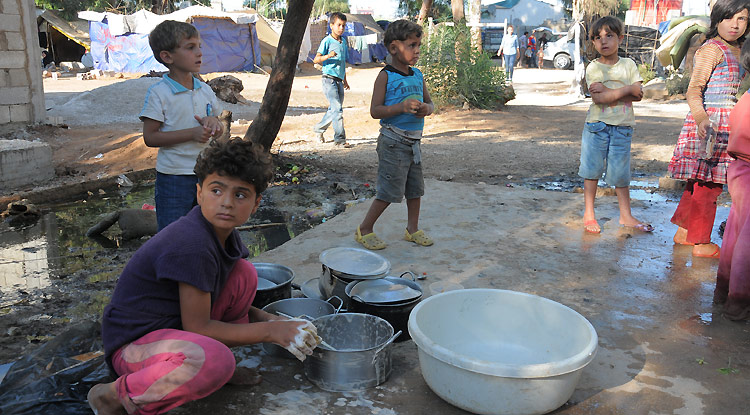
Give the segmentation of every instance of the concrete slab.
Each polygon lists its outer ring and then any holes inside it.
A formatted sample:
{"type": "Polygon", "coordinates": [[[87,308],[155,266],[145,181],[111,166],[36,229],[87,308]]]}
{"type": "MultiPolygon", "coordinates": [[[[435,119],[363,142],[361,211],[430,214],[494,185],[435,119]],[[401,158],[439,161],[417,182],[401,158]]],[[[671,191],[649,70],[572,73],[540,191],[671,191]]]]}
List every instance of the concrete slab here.
{"type": "MultiPolygon", "coordinates": [[[[671,239],[676,227],[668,222],[677,202],[660,193],[639,192],[632,205],[635,216],[656,226],[652,234],[634,233],[619,226],[616,197],[597,198],[597,213],[604,232],[600,235],[585,235],[582,230],[582,194],[529,190],[486,185],[428,181],[422,205],[421,225],[437,242],[427,249],[401,240],[406,218],[405,204],[390,206],[376,225],[376,233],[390,245],[380,253],[391,261],[393,274],[408,270],[429,275],[421,284],[428,296],[433,282],[455,282],[466,288],[482,287],[514,290],[540,295],[569,306],[590,320],[599,334],[599,349],[595,360],[587,366],[572,399],[554,413],[563,414],[698,414],[741,413],[745,411],[750,373],[750,325],[724,320],[711,303],[717,260],[692,259],[688,247],[674,246],[671,239]]],[[[211,396],[178,409],[174,413],[247,414],[279,415],[294,414],[460,414],[467,413],[442,401],[422,380],[415,343],[406,340],[393,348],[393,372],[389,380],[379,387],[352,393],[324,393],[305,379],[300,362],[264,356],[259,347],[243,348],[237,351],[262,362],[264,383],[252,388],[228,386],[211,396]]],[[[298,284],[320,275],[319,252],[334,246],[357,246],[352,235],[369,206],[369,202],[354,207],[281,246],[252,260],[259,262],[276,262],[293,268],[298,284]]],[[[719,208],[717,223],[727,216],[727,208],[719,208]]]]}
{"type": "Polygon", "coordinates": [[[38,184],[54,177],[54,170],[52,160],[52,150],[48,144],[40,142],[34,142],[23,140],[0,140],[0,187],[4,188],[19,189],[30,184],[38,184]]]}

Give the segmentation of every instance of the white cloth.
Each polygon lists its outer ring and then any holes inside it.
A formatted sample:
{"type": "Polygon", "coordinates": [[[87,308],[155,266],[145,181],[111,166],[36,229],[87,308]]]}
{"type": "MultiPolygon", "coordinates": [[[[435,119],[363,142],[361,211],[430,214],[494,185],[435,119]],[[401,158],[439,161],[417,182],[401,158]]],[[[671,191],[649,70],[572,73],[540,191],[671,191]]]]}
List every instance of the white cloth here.
{"type": "MultiPolygon", "coordinates": [[[[148,118],[162,123],[160,131],[166,132],[196,127],[200,125],[194,116],[204,117],[208,115],[218,116],[221,112],[219,101],[210,86],[194,78],[193,90],[188,90],[165,74],[161,81],[151,86],[147,91],[143,108],[138,117],[142,120],[148,118]],[[211,104],[211,114],[207,114],[207,104],[211,104]]],[[[160,147],[157,156],[156,170],[161,173],[175,175],[192,175],[197,156],[208,144],[190,141],[170,146],[160,147]]]]}

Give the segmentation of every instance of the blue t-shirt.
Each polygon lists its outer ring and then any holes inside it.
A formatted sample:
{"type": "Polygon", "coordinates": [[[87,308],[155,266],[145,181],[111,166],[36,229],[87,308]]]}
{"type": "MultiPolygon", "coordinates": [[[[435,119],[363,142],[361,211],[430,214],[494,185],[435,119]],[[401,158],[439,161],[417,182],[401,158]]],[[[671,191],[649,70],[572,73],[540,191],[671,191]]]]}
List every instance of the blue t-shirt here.
{"type": "Polygon", "coordinates": [[[348,53],[348,44],[346,38],[342,36],[340,42],[336,40],[330,35],[328,35],[322,40],[317,52],[323,55],[327,55],[330,51],[335,51],[337,55],[322,62],[323,74],[336,77],[344,80],[346,73],[346,61],[348,53]]]}
{"type": "MultiPolygon", "coordinates": [[[[391,65],[387,65],[383,70],[387,75],[387,81],[384,105],[388,106],[400,103],[407,99],[416,99],[424,103],[424,96],[423,87],[424,85],[423,76],[420,70],[416,68],[409,68],[409,73],[405,74],[399,71],[391,65]]],[[[381,119],[380,125],[392,125],[406,131],[421,131],[424,127],[424,117],[418,117],[410,113],[402,113],[392,117],[381,119]]]]}
{"type": "Polygon", "coordinates": [[[187,214],[160,231],[137,250],[122,272],[109,304],[104,311],[102,321],[102,334],[106,360],[111,364],[111,355],[122,346],[158,329],[182,329],[179,290],[179,282],[186,283],[211,294],[212,303],[216,300],[237,260],[248,256],[249,252],[242,242],[238,231],[234,230],[226,242],[226,248],[222,247],[211,225],[202,214],[200,206],[196,206],[187,214]]]}

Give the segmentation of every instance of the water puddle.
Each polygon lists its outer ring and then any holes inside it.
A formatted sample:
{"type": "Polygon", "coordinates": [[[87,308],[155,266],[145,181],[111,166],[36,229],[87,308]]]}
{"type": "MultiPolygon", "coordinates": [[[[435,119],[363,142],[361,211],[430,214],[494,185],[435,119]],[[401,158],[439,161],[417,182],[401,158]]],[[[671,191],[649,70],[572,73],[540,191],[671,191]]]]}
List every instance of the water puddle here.
{"type": "MultiPolygon", "coordinates": [[[[88,282],[113,281],[118,277],[124,263],[118,255],[112,255],[113,249],[133,253],[146,239],[126,241],[121,238],[119,226],[115,225],[98,237],[92,238],[85,236],[87,229],[98,222],[100,215],[127,208],[140,208],[144,203],[153,204],[153,184],[133,188],[127,195],[116,193],[92,196],[87,199],[39,207],[43,213],[40,219],[31,226],[19,229],[2,224],[0,228],[0,291],[3,305],[17,298],[19,293],[48,287],[53,281],[83,272],[88,282]]],[[[280,245],[313,226],[309,221],[300,221],[279,210],[270,202],[264,199],[258,211],[239,234],[249,250],[251,258],[280,245]]]]}
{"type": "MultiPolygon", "coordinates": [[[[669,200],[679,199],[679,193],[669,190],[659,190],[659,177],[655,176],[637,176],[629,184],[631,200],[636,200],[650,202],[665,202],[669,200]]],[[[525,180],[517,184],[518,186],[530,189],[539,190],[571,192],[581,192],[583,181],[580,177],[574,176],[554,176],[525,180]]],[[[602,188],[609,188],[604,180],[600,180],[597,185],[602,188]]]]}

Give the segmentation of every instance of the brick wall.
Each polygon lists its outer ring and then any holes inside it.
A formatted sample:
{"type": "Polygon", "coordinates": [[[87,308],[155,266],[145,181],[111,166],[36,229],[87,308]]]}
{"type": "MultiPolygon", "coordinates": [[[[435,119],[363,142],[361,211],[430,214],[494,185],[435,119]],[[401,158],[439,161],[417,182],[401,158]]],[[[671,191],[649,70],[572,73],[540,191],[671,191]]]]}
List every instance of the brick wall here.
{"type": "Polygon", "coordinates": [[[46,120],[41,69],[41,50],[39,46],[34,5],[33,0],[0,0],[0,124],[12,122],[28,123],[33,122],[42,122],[46,120]]]}

